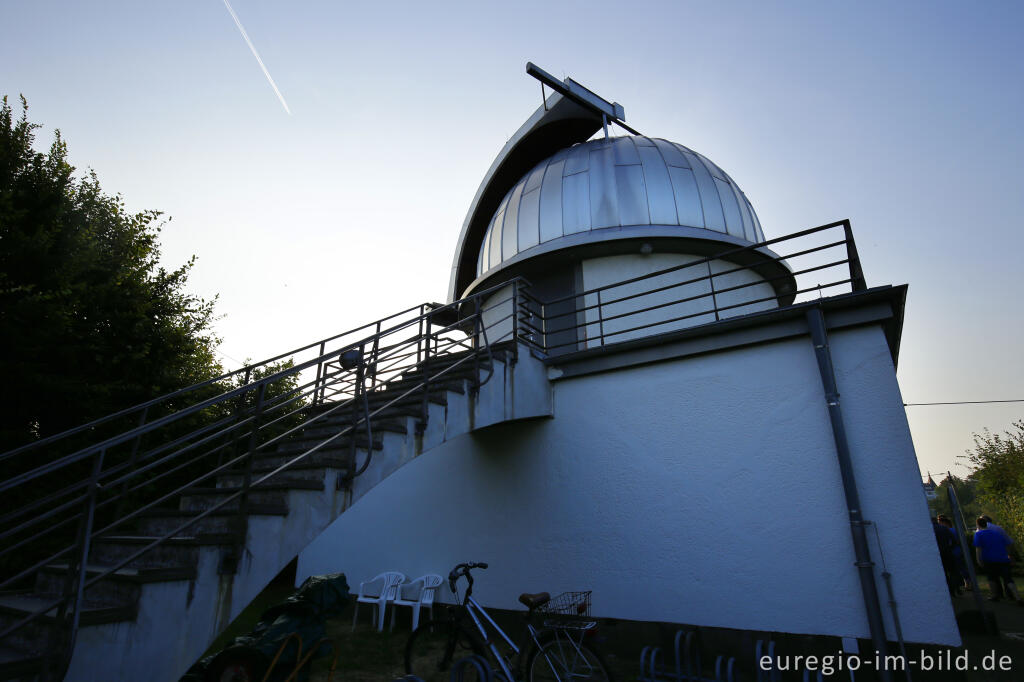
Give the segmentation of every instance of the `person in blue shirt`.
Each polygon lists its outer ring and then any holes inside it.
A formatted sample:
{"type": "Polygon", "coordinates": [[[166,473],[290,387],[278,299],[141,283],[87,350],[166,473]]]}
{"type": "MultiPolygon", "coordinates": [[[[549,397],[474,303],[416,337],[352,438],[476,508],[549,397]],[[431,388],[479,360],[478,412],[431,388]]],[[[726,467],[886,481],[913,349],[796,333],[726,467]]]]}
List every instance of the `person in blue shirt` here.
{"type": "Polygon", "coordinates": [[[1006,596],[1010,597],[1020,605],[1024,605],[1020,600],[1010,570],[1010,563],[1009,548],[1012,542],[1006,533],[990,527],[989,523],[985,517],[978,517],[977,522],[978,528],[974,536],[974,544],[979,565],[983,568],[988,579],[992,595],[988,600],[997,601],[1004,595],[1004,585],[1006,596]]]}

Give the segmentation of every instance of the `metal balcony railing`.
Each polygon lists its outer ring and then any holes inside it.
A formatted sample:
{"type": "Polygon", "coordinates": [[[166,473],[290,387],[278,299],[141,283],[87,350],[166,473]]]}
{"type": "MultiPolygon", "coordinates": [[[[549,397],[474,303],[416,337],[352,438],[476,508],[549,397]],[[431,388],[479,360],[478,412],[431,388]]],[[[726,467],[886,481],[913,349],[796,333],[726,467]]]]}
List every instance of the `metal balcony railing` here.
{"type": "Polygon", "coordinates": [[[524,289],[518,293],[521,335],[546,354],[555,355],[622,342],[631,339],[716,322],[733,317],[791,305],[827,293],[864,290],[866,286],[849,220],[842,220],[745,247],[737,247],[640,276],[614,282],[552,300],[540,301],[524,289]]]}

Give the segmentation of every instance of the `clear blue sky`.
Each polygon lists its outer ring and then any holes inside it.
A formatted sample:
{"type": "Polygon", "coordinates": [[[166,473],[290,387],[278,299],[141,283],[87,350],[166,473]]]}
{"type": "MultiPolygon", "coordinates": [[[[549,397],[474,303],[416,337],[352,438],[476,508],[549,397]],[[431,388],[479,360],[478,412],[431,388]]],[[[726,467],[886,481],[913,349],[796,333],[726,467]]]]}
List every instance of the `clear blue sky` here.
{"type": "MultiPolygon", "coordinates": [[[[77,166],[95,168],[105,189],[122,193],[130,209],[156,208],[174,218],[163,230],[164,258],[170,267],[198,254],[191,288],[206,297],[219,293],[224,360],[264,357],[428,299],[444,300],[455,242],[476,186],[502,144],[539,102],[539,85],[522,72],[527,59],[624,104],[629,122],[646,134],[675,140],[705,154],[728,171],[751,198],[769,238],[845,217],[852,219],[869,285],[910,283],[899,375],[905,402],[1024,398],[1021,298],[1024,59],[1018,50],[1023,6],[1012,2],[825,3],[553,2],[373,3],[234,1],[232,5],[292,112],[287,115],[221,0],[168,3],[6,0],[0,4],[0,93],[27,96],[42,148],[59,126],[77,166]]],[[[945,471],[971,445],[971,431],[1004,429],[1024,414],[1024,404],[1005,406],[907,408],[922,470],[945,471]]]]}

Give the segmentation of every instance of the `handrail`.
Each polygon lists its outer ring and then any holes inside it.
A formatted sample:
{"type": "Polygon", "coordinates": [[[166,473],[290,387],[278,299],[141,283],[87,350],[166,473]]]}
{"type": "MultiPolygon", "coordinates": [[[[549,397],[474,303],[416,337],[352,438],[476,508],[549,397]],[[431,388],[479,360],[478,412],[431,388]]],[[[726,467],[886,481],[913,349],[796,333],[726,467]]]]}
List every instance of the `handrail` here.
{"type": "Polygon", "coordinates": [[[713,316],[712,324],[745,308],[756,311],[775,302],[775,308],[804,294],[848,284],[852,291],[863,291],[866,286],[849,220],[844,219],[750,245],[733,248],[655,271],[544,301],[538,301],[530,295],[524,295],[534,321],[524,320],[519,323],[541,338],[527,340],[549,355],[625,340],[624,335],[666,325],[689,326],[704,323],[687,321],[706,316],[713,316]],[[820,233],[827,237],[826,242],[810,246],[798,244],[795,250],[779,255],[767,247],[811,237],[820,233]],[[845,247],[845,255],[801,267],[792,268],[788,262],[845,247]],[[809,286],[800,283],[808,274],[844,267],[846,271],[838,277],[809,286]],[[742,271],[758,272],[756,280],[716,286],[716,281],[742,271]],[[771,285],[774,294],[748,296],[738,303],[729,298],[762,285],[771,285]],[[689,269],[704,270],[707,274],[666,282],[665,276],[689,269]],[[672,316],[668,308],[694,302],[701,310],[672,316]],[[636,323],[608,332],[604,326],[610,322],[621,323],[628,318],[636,323]],[[727,263],[731,266],[714,273],[714,262],[727,263]],[[834,230],[842,230],[842,237],[829,236],[834,230]],[[689,286],[704,287],[696,294],[689,286]],[[671,290],[681,290],[679,295],[670,294],[671,290]]]}
{"type": "Polygon", "coordinates": [[[46,445],[82,432],[110,421],[159,404],[168,400],[249,372],[257,368],[295,355],[322,343],[326,343],[363,329],[369,328],[378,323],[405,314],[422,307],[427,304],[420,304],[381,319],[350,330],[277,355],[260,362],[246,365],[241,368],[158,397],[101,417],[87,423],[21,446],[0,454],[0,461],[31,449],[46,445]]]}

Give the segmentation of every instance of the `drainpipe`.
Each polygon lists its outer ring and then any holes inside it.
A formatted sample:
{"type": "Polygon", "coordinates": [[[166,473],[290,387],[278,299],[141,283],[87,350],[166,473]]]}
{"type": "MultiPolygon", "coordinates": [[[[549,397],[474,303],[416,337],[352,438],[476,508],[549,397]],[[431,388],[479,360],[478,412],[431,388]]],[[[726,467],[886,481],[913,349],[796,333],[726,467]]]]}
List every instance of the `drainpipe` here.
{"type": "MultiPolygon", "coordinates": [[[[866,531],[867,522],[863,520],[860,502],[852,465],[849,446],[842,417],[838,392],[822,309],[820,305],[808,310],[806,317],[815,351],[827,403],[846,502],[848,507],[853,544],[871,638],[876,651],[886,655],[886,638],[878,590],[875,580],[866,531]]],[[[892,676],[884,667],[879,672],[884,682],[891,682],[892,676]]]]}

